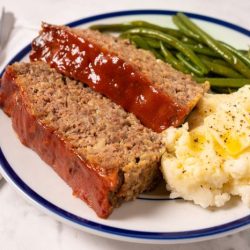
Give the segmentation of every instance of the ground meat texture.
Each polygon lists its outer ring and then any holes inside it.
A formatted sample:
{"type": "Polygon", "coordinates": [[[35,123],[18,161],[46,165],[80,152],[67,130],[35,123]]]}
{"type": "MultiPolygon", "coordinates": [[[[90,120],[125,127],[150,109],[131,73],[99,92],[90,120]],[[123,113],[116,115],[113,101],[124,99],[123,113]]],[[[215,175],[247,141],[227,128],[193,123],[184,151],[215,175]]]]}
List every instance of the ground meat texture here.
{"type": "Polygon", "coordinates": [[[113,208],[119,206],[122,201],[134,199],[140,193],[150,188],[159,176],[159,171],[158,167],[163,148],[161,141],[161,135],[143,126],[134,115],[126,112],[119,106],[100,94],[95,92],[85,85],[62,75],[49,67],[46,63],[39,62],[35,63],[16,63],[6,69],[2,79],[0,91],[0,104],[3,109],[12,119],[12,124],[22,143],[36,151],[44,161],[48,163],[72,188],[74,194],[86,202],[94,209],[98,216],[105,218],[112,212],[113,208]]]}
{"type": "Polygon", "coordinates": [[[136,115],[139,120],[146,126],[157,132],[160,132],[170,126],[179,126],[201,97],[207,88],[207,85],[199,85],[194,82],[190,76],[177,71],[167,64],[160,60],[157,60],[150,52],[139,49],[137,49],[127,41],[123,40],[95,31],[89,30],[71,29],[67,27],[43,24],[40,34],[33,42],[32,46],[33,50],[29,58],[34,61],[41,60],[45,61],[65,75],[88,84],[92,89],[105,95],[128,111],[136,115]]]}

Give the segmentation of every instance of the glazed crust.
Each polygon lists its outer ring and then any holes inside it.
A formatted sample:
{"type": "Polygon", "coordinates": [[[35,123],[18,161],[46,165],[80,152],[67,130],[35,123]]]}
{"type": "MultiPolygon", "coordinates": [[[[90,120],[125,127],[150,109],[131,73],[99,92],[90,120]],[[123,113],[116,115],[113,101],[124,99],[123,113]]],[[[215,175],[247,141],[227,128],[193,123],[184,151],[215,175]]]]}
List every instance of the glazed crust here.
{"type": "Polygon", "coordinates": [[[37,152],[40,157],[54,169],[63,180],[72,188],[74,195],[85,201],[94,209],[98,216],[105,218],[112,212],[113,208],[119,206],[122,201],[135,199],[139,194],[153,186],[159,175],[159,163],[163,148],[161,141],[161,135],[146,128],[138,121],[134,115],[126,112],[119,106],[87,87],[83,87],[81,83],[64,77],[45,63],[38,62],[36,63],[17,63],[7,68],[3,76],[0,92],[0,104],[4,111],[11,117],[13,126],[22,143],[37,152]]]}
{"type": "Polygon", "coordinates": [[[113,211],[113,205],[109,199],[110,195],[119,187],[119,182],[117,170],[111,171],[107,174],[103,176],[95,170],[97,168],[90,164],[87,160],[80,156],[62,139],[60,135],[56,133],[47,125],[40,122],[36,117],[28,102],[24,92],[22,90],[16,81],[15,72],[10,68],[6,70],[1,82],[1,95],[0,104],[7,115],[11,116],[13,127],[22,143],[37,152],[40,157],[56,171],[59,175],[73,190],[74,195],[87,202],[88,205],[93,208],[99,217],[106,218],[113,211]]]}
{"type": "Polygon", "coordinates": [[[31,61],[44,61],[61,73],[67,76],[85,83],[94,90],[106,96],[114,102],[120,105],[127,111],[132,113],[147,127],[157,132],[161,132],[170,126],[176,127],[180,125],[202,96],[206,89],[205,85],[195,83],[190,76],[177,71],[167,64],[160,60],[158,60],[148,51],[137,49],[127,41],[122,40],[96,31],[88,30],[71,29],[67,27],[43,24],[40,34],[32,43],[32,51],[30,57],[31,61]]]}

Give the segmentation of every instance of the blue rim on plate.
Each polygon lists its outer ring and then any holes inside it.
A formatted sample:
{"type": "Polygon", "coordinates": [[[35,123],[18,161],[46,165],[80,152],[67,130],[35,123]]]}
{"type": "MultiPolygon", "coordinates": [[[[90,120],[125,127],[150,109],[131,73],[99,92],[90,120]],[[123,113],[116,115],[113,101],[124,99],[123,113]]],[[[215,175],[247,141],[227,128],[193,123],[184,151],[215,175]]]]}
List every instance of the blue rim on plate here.
{"type": "MultiPolygon", "coordinates": [[[[0,147],[0,166],[4,172],[21,191],[39,205],[45,208],[54,214],[72,223],[88,229],[107,234],[129,238],[160,241],[183,240],[206,237],[221,234],[250,225],[250,215],[228,223],[213,227],[197,230],[174,232],[150,232],[131,230],[123,229],[105,225],[88,220],[77,216],[64,210],[48,201],[42,197],[33,190],[25,183],[20,178],[15,172],[9,164],[0,147]]],[[[136,15],[173,15],[177,13],[176,11],[154,10],[133,10],[129,11],[121,11],[102,14],[81,19],[67,24],[68,26],[73,27],[95,21],[114,17],[136,15]]],[[[250,37],[250,31],[236,25],[217,19],[197,14],[189,13],[184,13],[192,18],[206,21],[220,25],[231,29],[250,37]]],[[[31,45],[29,44],[18,53],[8,64],[11,64],[20,60],[29,53],[31,49],[31,45]]],[[[2,71],[0,75],[4,74],[2,71]]]]}

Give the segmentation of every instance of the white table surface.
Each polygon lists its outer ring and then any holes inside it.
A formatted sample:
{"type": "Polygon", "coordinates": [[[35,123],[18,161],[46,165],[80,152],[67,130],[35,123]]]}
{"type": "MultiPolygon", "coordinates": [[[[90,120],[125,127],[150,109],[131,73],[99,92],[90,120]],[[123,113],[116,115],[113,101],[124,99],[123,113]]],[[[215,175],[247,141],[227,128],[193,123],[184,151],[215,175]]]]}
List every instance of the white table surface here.
{"type": "MultiPolygon", "coordinates": [[[[116,241],[99,237],[82,232],[56,221],[28,203],[4,181],[0,181],[0,250],[30,250],[43,249],[50,250],[65,249],[79,250],[86,249],[90,250],[94,249],[113,250],[111,249],[130,250],[168,249],[175,250],[185,249],[192,250],[232,250],[236,249],[245,250],[250,249],[250,243],[249,230],[229,236],[223,238],[183,245],[150,245],[130,243],[116,241]]],[[[131,9],[148,9],[153,8],[194,12],[222,19],[239,25],[247,29],[250,29],[250,20],[249,16],[250,8],[250,0],[244,0],[153,0],[113,0],[109,1],[101,0],[43,0],[39,1],[25,0],[0,0],[0,7],[5,6],[6,11],[11,11],[15,14],[17,21],[9,42],[0,57],[0,70],[2,70],[8,60],[33,38],[38,33],[34,30],[39,27],[41,21],[46,21],[52,23],[63,24],[84,17],[100,13],[118,10],[131,9]]]]}

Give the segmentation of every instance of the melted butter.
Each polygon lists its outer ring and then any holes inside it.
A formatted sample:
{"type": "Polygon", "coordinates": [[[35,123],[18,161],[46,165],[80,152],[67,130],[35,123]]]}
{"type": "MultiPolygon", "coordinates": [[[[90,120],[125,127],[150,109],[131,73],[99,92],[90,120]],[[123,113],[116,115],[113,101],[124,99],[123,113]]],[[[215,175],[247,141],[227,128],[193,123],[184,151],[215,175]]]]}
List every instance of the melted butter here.
{"type": "Polygon", "coordinates": [[[226,143],[225,142],[226,149],[230,155],[234,156],[235,155],[239,154],[242,150],[242,146],[240,141],[239,138],[236,138],[232,136],[228,136],[230,137],[225,137],[226,143]]]}
{"type": "Polygon", "coordinates": [[[203,149],[204,151],[204,145],[206,141],[206,140],[205,136],[198,132],[194,130],[194,131],[190,133],[190,139],[189,146],[192,151],[196,153],[201,152],[203,149]]]}

